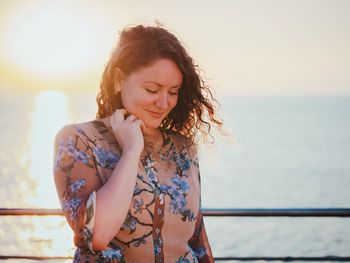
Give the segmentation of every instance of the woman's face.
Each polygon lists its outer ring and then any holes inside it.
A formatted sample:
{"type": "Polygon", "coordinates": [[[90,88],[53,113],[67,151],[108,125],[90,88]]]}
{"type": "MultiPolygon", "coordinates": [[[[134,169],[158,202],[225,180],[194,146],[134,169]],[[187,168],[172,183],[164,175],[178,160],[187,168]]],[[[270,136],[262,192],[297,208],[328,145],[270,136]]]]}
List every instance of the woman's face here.
{"type": "Polygon", "coordinates": [[[157,59],[151,66],[142,68],[132,73],[121,81],[120,87],[122,104],[127,111],[143,121],[147,128],[158,128],[163,120],[176,105],[178,98],[178,93],[182,83],[183,77],[176,64],[172,61],[168,59],[157,59]]]}

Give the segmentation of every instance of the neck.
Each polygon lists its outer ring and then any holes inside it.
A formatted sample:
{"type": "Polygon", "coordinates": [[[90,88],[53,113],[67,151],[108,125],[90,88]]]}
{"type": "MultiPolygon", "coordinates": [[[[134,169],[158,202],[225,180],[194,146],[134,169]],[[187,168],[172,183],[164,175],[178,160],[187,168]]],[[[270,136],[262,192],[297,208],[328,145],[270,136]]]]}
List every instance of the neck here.
{"type": "MultiPolygon", "coordinates": [[[[145,139],[145,141],[150,142],[157,144],[162,144],[163,142],[163,135],[159,128],[149,128],[147,127],[142,129],[142,132],[145,139]]],[[[110,116],[108,116],[106,117],[101,119],[105,124],[106,126],[110,128],[111,127],[111,123],[110,116]]]]}
{"type": "Polygon", "coordinates": [[[158,144],[158,143],[161,144],[163,140],[163,136],[159,128],[144,128],[143,127],[142,132],[146,141],[152,142],[158,144]]]}

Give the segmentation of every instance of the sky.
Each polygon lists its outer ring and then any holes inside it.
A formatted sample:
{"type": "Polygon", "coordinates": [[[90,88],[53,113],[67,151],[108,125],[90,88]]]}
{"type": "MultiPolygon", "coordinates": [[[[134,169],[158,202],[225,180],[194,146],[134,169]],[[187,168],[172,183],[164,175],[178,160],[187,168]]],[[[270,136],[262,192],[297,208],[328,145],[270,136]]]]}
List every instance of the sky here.
{"type": "Polygon", "coordinates": [[[181,40],[202,71],[204,79],[218,94],[281,95],[350,95],[350,1],[330,0],[267,0],[263,1],[251,0],[185,1],[70,1],[18,1],[2,0],[0,4],[0,92],[35,92],[45,90],[58,90],[68,92],[97,92],[103,68],[118,38],[118,32],[128,25],[144,24],[153,25],[156,19],[181,40]]]}

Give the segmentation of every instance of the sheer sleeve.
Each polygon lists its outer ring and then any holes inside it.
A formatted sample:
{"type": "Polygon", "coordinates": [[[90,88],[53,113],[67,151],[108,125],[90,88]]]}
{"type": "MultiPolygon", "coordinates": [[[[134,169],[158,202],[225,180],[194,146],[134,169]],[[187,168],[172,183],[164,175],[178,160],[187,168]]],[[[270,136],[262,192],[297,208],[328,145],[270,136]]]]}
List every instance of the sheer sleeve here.
{"type": "MultiPolygon", "coordinates": [[[[198,259],[200,263],[213,263],[214,261],[211,249],[206,232],[203,217],[201,202],[201,195],[200,193],[199,199],[200,205],[200,209],[197,218],[194,232],[188,243],[198,259]]],[[[201,185],[201,180],[199,167],[198,160],[197,151],[195,148],[193,153],[192,151],[192,161],[196,170],[198,177],[199,185],[201,185]]],[[[200,192],[201,193],[201,189],[200,192]]]]}
{"type": "Polygon", "coordinates": [[[96,195],[95,191],[102,185],[98,172],[97,167],[93,153],[86,139],[85,134],[82,130],[78,131],[76,127],[68,125],[60,130],[56,136],[54,144],[54,177],[56,188],[60,202],[66,218],[70,226],[74,232],[74,242],[77,247],[90,249],[92,253],[96,253],[92,249],[92,240],[96,200],[96,195]]]}

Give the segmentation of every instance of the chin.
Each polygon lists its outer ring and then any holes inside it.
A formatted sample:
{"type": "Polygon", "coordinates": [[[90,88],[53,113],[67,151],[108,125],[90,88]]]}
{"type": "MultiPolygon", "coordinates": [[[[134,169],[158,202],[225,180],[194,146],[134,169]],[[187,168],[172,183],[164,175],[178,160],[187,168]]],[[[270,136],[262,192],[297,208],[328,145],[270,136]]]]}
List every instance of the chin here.
{"type": "Polygon", "coordinates": [[[149,121],[144,121],[144,123],[147,129],[148,128],[153,128],[155,129],[160,127],[161,121],[157,120],[159,121],[153,120],[153,121],[151,120],[147,120],[149,121]]]}
{"type": "Polygon", "coordinates": [[[160,127],[160,123],[155,124],[153,123],[147,123],[149,124],[145,123],[146,128],[154,128],[155,129],[160,127]]]}

